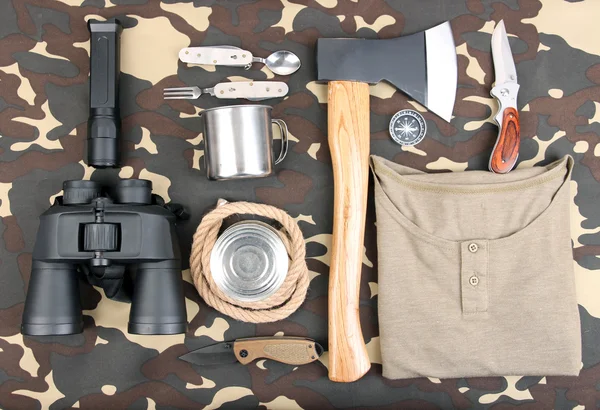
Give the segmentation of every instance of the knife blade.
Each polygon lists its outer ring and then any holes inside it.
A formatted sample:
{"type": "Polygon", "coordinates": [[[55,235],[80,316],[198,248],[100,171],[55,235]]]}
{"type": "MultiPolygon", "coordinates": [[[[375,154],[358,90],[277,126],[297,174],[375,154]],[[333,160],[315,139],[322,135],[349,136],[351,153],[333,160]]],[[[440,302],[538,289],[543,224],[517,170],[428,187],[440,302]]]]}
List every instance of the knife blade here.
{"type": "Polygon", "coordinates": [[[323,348],[312,339],[296,337],[254,337],[219,343],[200,348],[187,353],[178,358],[192,364],[203,366],[210,365],[218,365],[239,362],[246,365],[257,359],[268,359],[288,364],[295,365],[307,364],[316,361],[323,352],[323,348]]]}
{"type": "Polygon", "coordinates": [[[519,87],[515,65],[503,20],[501,20],[493,31],[491,43],[496,82],[490,93],[498,102],[499,109],[494,118],[498,126],[498,136],[489,161],[489,170],[495,173],[506,173],[513,169],[518,157],[520,141],[520,132],[519,115],[517,109],[517,99],[519,87]]]}

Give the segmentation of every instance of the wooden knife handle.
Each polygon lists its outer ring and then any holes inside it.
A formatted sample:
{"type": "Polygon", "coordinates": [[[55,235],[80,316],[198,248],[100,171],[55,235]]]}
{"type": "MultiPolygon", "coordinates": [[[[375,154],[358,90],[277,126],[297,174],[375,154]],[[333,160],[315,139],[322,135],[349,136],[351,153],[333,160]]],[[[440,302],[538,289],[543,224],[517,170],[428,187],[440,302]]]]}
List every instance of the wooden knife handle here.
{"type": "Polygon", "coordinates": [[[519,151],[520,139],[520,128],[518,111],[514,108],[505,108],[502,121],[501,131],[491,156],[489,166],[490,170],[495,173],[506,173],[513,169],[517,159],[519,151]]]}
{"type": "Polygon", "coordinates": [[[359,309],[359,297],[362,263],[368,187],[368,167],[370,143],[369,104],[369,84],[349,81],[332,81],[328,87],[328,140],[332,158],[334,182],[334,213],[328,297],[329,323],[328,327],[329,345],[329,377],[332,381],[343,382],[351,382],[359,379],[370,369],[370,363],[360,326],[359,309]]]}
{"type": "Polygon", "coordinates": [[[310,363],[318,359],[320,353],[317,349],[318,344],[310,339],[283,337],[259,337],[257,338],[239,339],[234,342],[234,353],[239,362],[245,365],[257,359],[263,358],[293,365],[300,365],[310,363]]]}

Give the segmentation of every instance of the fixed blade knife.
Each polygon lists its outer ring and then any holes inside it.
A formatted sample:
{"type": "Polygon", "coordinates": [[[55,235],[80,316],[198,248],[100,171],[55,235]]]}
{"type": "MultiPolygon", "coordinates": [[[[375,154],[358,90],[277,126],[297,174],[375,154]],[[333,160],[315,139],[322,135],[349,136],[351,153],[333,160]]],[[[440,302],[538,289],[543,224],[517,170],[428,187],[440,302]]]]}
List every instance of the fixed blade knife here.
{"type": "Polygon", "coordinates": [[[519,115],[517,109],[517,98],[519,87],[515,65],[503,20],[501,20],[493,31],[491,44],[495,73],[495,84],[490,93],[498,102],[500,108],[494,118],[499,127],[498,136],[489,161],[489,170],[495,173],[506,173],[513,169],[518,157],[520,141],[520,132],[519,115]]]}
{"type": "Polygon", "coordinates": [[[178,358],[196,365],[218,365],[239,362],[246,365],[257,359],[268,359],[288,364],[295,365],[307,364],[316,361],[323,352],[323,348],[312,339],[295,337],[256,337],[250,338],[238,339],[234,341],[218,343],[194,350],[178,358]]]}

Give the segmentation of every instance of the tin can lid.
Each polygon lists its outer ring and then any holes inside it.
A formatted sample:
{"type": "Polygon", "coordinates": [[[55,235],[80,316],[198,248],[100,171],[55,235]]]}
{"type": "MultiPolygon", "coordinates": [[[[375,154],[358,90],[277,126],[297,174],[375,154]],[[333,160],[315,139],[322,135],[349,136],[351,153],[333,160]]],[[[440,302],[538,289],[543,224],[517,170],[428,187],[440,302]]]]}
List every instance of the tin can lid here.
{"type": "Polygon", "coordinates": [[[269,225],[259,221],[251,220],[236,223],[225,230],[218,238],[211,253],[210,264],[213,279],[222,292],[234,299],[246,302],[263,300],[275,293],[284,282],[288,269],[288,255],[284,243],[276,230],[269,225]]]}

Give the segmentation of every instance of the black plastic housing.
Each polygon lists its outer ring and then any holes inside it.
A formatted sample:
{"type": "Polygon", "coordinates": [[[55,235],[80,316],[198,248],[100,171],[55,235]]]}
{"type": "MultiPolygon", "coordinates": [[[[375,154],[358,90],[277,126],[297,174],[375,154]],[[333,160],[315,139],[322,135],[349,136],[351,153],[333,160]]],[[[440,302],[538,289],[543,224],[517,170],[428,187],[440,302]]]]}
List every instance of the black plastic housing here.
{"type": "Polygon", "coordinates": [[[106,190],[93,181],[66,181],[63,186],[65,192],[40,218],[40,225],[33,253],[32,271],[23,316],[22,333],[28,335],[62,335],[82,332],[83,325],[78,281],[83,275],[92,283],[101,285],[109,298],[115,296],[122,284],[124,275],[131,274],[133,278],[133,291],[128,328],[129,333],[142,334],[173,334],[185,332],[187,323],[181,272],[180,251],[175,230],[176,217],[165,205],[161,197],[151,194],[152,183],[144,180],[123,180],[113,188],[119,198],[118,204],[105,194],[106,190]]]}
{"type": "Polygon", "coordinates": [[[106,21],[88,20],[88,28],[90,32],[90,92],[89,96],[90,110],[88,125],[87,149],[88,153],[88,165],[98,168],[118,167],[120,160],[120,137],[121,125],[119,103],[120,51],[120,35],[123,30],[119,20],[106,21]]]}

